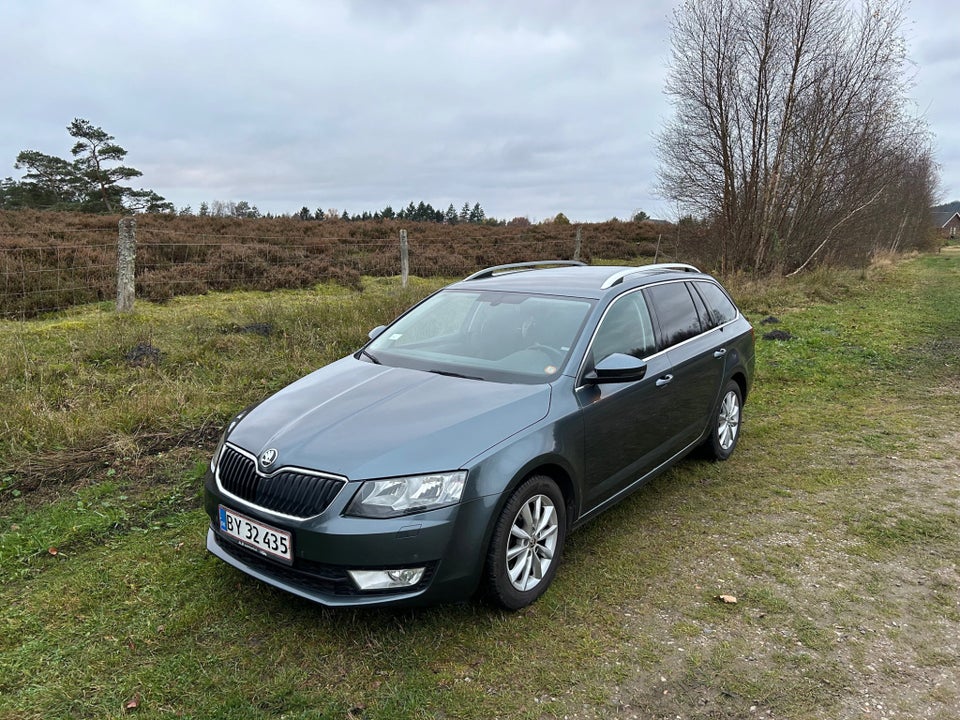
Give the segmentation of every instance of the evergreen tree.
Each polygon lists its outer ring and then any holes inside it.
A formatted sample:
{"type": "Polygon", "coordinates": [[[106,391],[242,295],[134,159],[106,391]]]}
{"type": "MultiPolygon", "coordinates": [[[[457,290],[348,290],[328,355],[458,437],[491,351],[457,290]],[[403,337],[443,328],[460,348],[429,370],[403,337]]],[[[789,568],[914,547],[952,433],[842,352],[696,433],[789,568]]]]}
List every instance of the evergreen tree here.
{"type": "Polygon", "coordinates": [[[71,163],[61,158],[34,151],[27,150],[18,154],[14,167],[20,170],[26,170],[21,183],[20,197],[27,202],[28,206],[58,209],[78,206],[82,199],[82,183],[71,163]]]}
{"type": "Polygon", "coordinates": [[[469,213],[469,222],[472,223],[479,224],[483,223],[485,218],[485,214],[482,208],[477,201],[469,213]]]}
{"type": "Polygon", "coordinates": [[[5,184],[3,196],[5,206],[9,205],[12,198],[22,206],[61,209],[77,209],[88,212],[119,212],[126,210],[153,212],[175,212],[173,205],[151,190],[137,190],[119,183],[142,175],[141,171],[118,163],[125,158],[127,151],[114,142],[114,137],[83,119],[77,118],[66,129],[76,142],[70,152],[75,158],[71,161],[32,150],[24,150],[18,154],[14,167],[26,171],[21,183],[5,184]]]}
{"type": "Polygon", "coordinates": [[[163,198],[153,191],[141,189],[142,190],[132,190],[127,193],[127,199],[124,206],[128,210],[136,212],[159,213],[175,213],[174,205],[163,198]]]}
{"type": "Polygon", "coordinates": [[[114,138],[99,127],[93,126],[89,121],[77,118],[67,128],[69,134],[77,140],[71,152],[75,159],[73,164],[79,177],[86,183],[84,204],[92,211],[105,211],[111,213],[121,208],[124,195],[130,194],[130,189],[118,185],[118,181],[131,179],[142,175],[141,171],[122,165],[107,168],[106,163],[122,161],[128,152],[113,142],[114,138]]]}
{"type": "Polygon", "coordinates": [[[444,214],[443,221],[448,224],[454,225],[458,223],[458,217],[457,212],[453,204],[451,202],[444,214]]]}
{"type": "Polygon", "coordinates": [[[470,208],[469,203],[465,202],[460,211],[459,216],[459,223],[466,223],[470,221],[470,208]]]}
{"type": "MultiPolygon", "coordinates": [[[[256,206],[252,206],[246,201],[239,201],[233,209],[233,216],[240,218],[256,218],[260,217],[260,212],[256,206]]],[[[308,217],[303,219],[310,219],[308,211],[308,217]]]]}

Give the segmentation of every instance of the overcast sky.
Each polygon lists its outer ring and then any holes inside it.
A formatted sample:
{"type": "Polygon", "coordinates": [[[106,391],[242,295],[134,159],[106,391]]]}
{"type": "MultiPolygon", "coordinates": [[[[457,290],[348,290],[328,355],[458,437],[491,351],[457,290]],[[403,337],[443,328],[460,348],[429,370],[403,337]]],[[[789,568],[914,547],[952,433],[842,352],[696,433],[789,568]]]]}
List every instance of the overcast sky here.
{"type": "MultiPolygon", "coordinates": [[[[359,212],[424,200],[441,209],[479,201],[489,217],[542,219],[560,212],[583,222],[627,217],[638,208],[655,217],[674,217],[673,209],[655,196],[656,163],[654,134],[670,111],[662,91],[669,46],[668,22],[676,3],[669,0],[604,1],[272,0],[0,0],[0,65],[4,70],[0,125],[0,177],[21,177],[12,164],[24,148],[68,158],[72,141],[64,129],[77,116],[104,128],[129,152],[126,163],[144,172],[139,182],[181,207],[216,200],[250,202],[264,212],[293,213],[303,205],[359,212]]],[[[915,102],[936,136],[937,161],[942,165],[941,200],[960,199],[960,12],[953,0],[916,0],[908,9],[911,57],[916,62],[915,102]]]]}

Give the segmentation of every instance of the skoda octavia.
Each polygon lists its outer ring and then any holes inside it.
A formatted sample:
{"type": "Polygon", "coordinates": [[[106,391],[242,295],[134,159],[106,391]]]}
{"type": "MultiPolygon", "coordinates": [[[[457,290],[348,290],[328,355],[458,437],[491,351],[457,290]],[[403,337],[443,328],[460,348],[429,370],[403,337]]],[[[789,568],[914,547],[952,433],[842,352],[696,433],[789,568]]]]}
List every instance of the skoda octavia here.
{"type": "Polygon", "coordinates": [[[751,387],[754,365],[754,331],[719,282],[687,264],[612,267],[553,260],[488,268],[432,294],[387,326],[374,329],[363,349],[312,373],[233,418],[218,445],[205,480],[208,550],[237,569],[274,586],[328,606],[426,603],[465,598],[480,592],[510,610],[529,605],[547,589],[557,570],[567,534],[617,502],[700,445],[719,461],[729,457],[739,441],[743,406],[751,387]]]}

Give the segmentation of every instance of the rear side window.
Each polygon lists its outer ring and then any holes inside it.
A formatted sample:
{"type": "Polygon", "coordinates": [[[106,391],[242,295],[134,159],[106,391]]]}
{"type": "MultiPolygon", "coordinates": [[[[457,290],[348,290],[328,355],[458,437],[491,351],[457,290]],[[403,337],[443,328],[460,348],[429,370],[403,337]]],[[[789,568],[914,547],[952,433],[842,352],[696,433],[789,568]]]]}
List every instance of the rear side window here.
{"type": "Polygon", "coordinates": [[[661,350],[684,341],[699,334],[702,329],[697,309],[685,283],[677,282],[650,287],[646,291],[659,324],[661,340],[660,345],[661,350]]]}
{"type": "Polygon", "coordinates": [[[737,315],[737,309],[721,288],[711,282],[697,282],[693,285],[699,293],[705,304],[707,309],[705,321],[708,329],[720,326],[735,319],[737,315]]]}

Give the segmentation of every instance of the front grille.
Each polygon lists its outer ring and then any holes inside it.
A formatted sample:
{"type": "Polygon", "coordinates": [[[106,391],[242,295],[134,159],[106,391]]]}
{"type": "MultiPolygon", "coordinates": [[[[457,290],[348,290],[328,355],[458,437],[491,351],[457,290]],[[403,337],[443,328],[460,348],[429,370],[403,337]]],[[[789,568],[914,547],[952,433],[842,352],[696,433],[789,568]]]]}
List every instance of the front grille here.
{"type": "Polygon", "coordinates": [[[434,574],[437,566],[436,562],[425,563],[426,567],[423,577],[415,587],[360,592],[350,579],[345,568],[295,557],[293,568],[279,563],[221,536],[215,529],[214,537],[217,543],[228,554],[250,567],[265,575],[306,590],[337,596],[382,595],[420,591],[428,585],[434,574]]]}
{"type": "Polygon", "coordinates": [[[295,517],[311,517],[319,514],[327,508],[345,484],[343,480],[315,475],[292,469],[284,469],[271,476],[263,476],[257,471],[255,460],[226,445],[223,450],[218,467],[218,478],[222,487],[233,495],[265,509],[295,517]]]}

